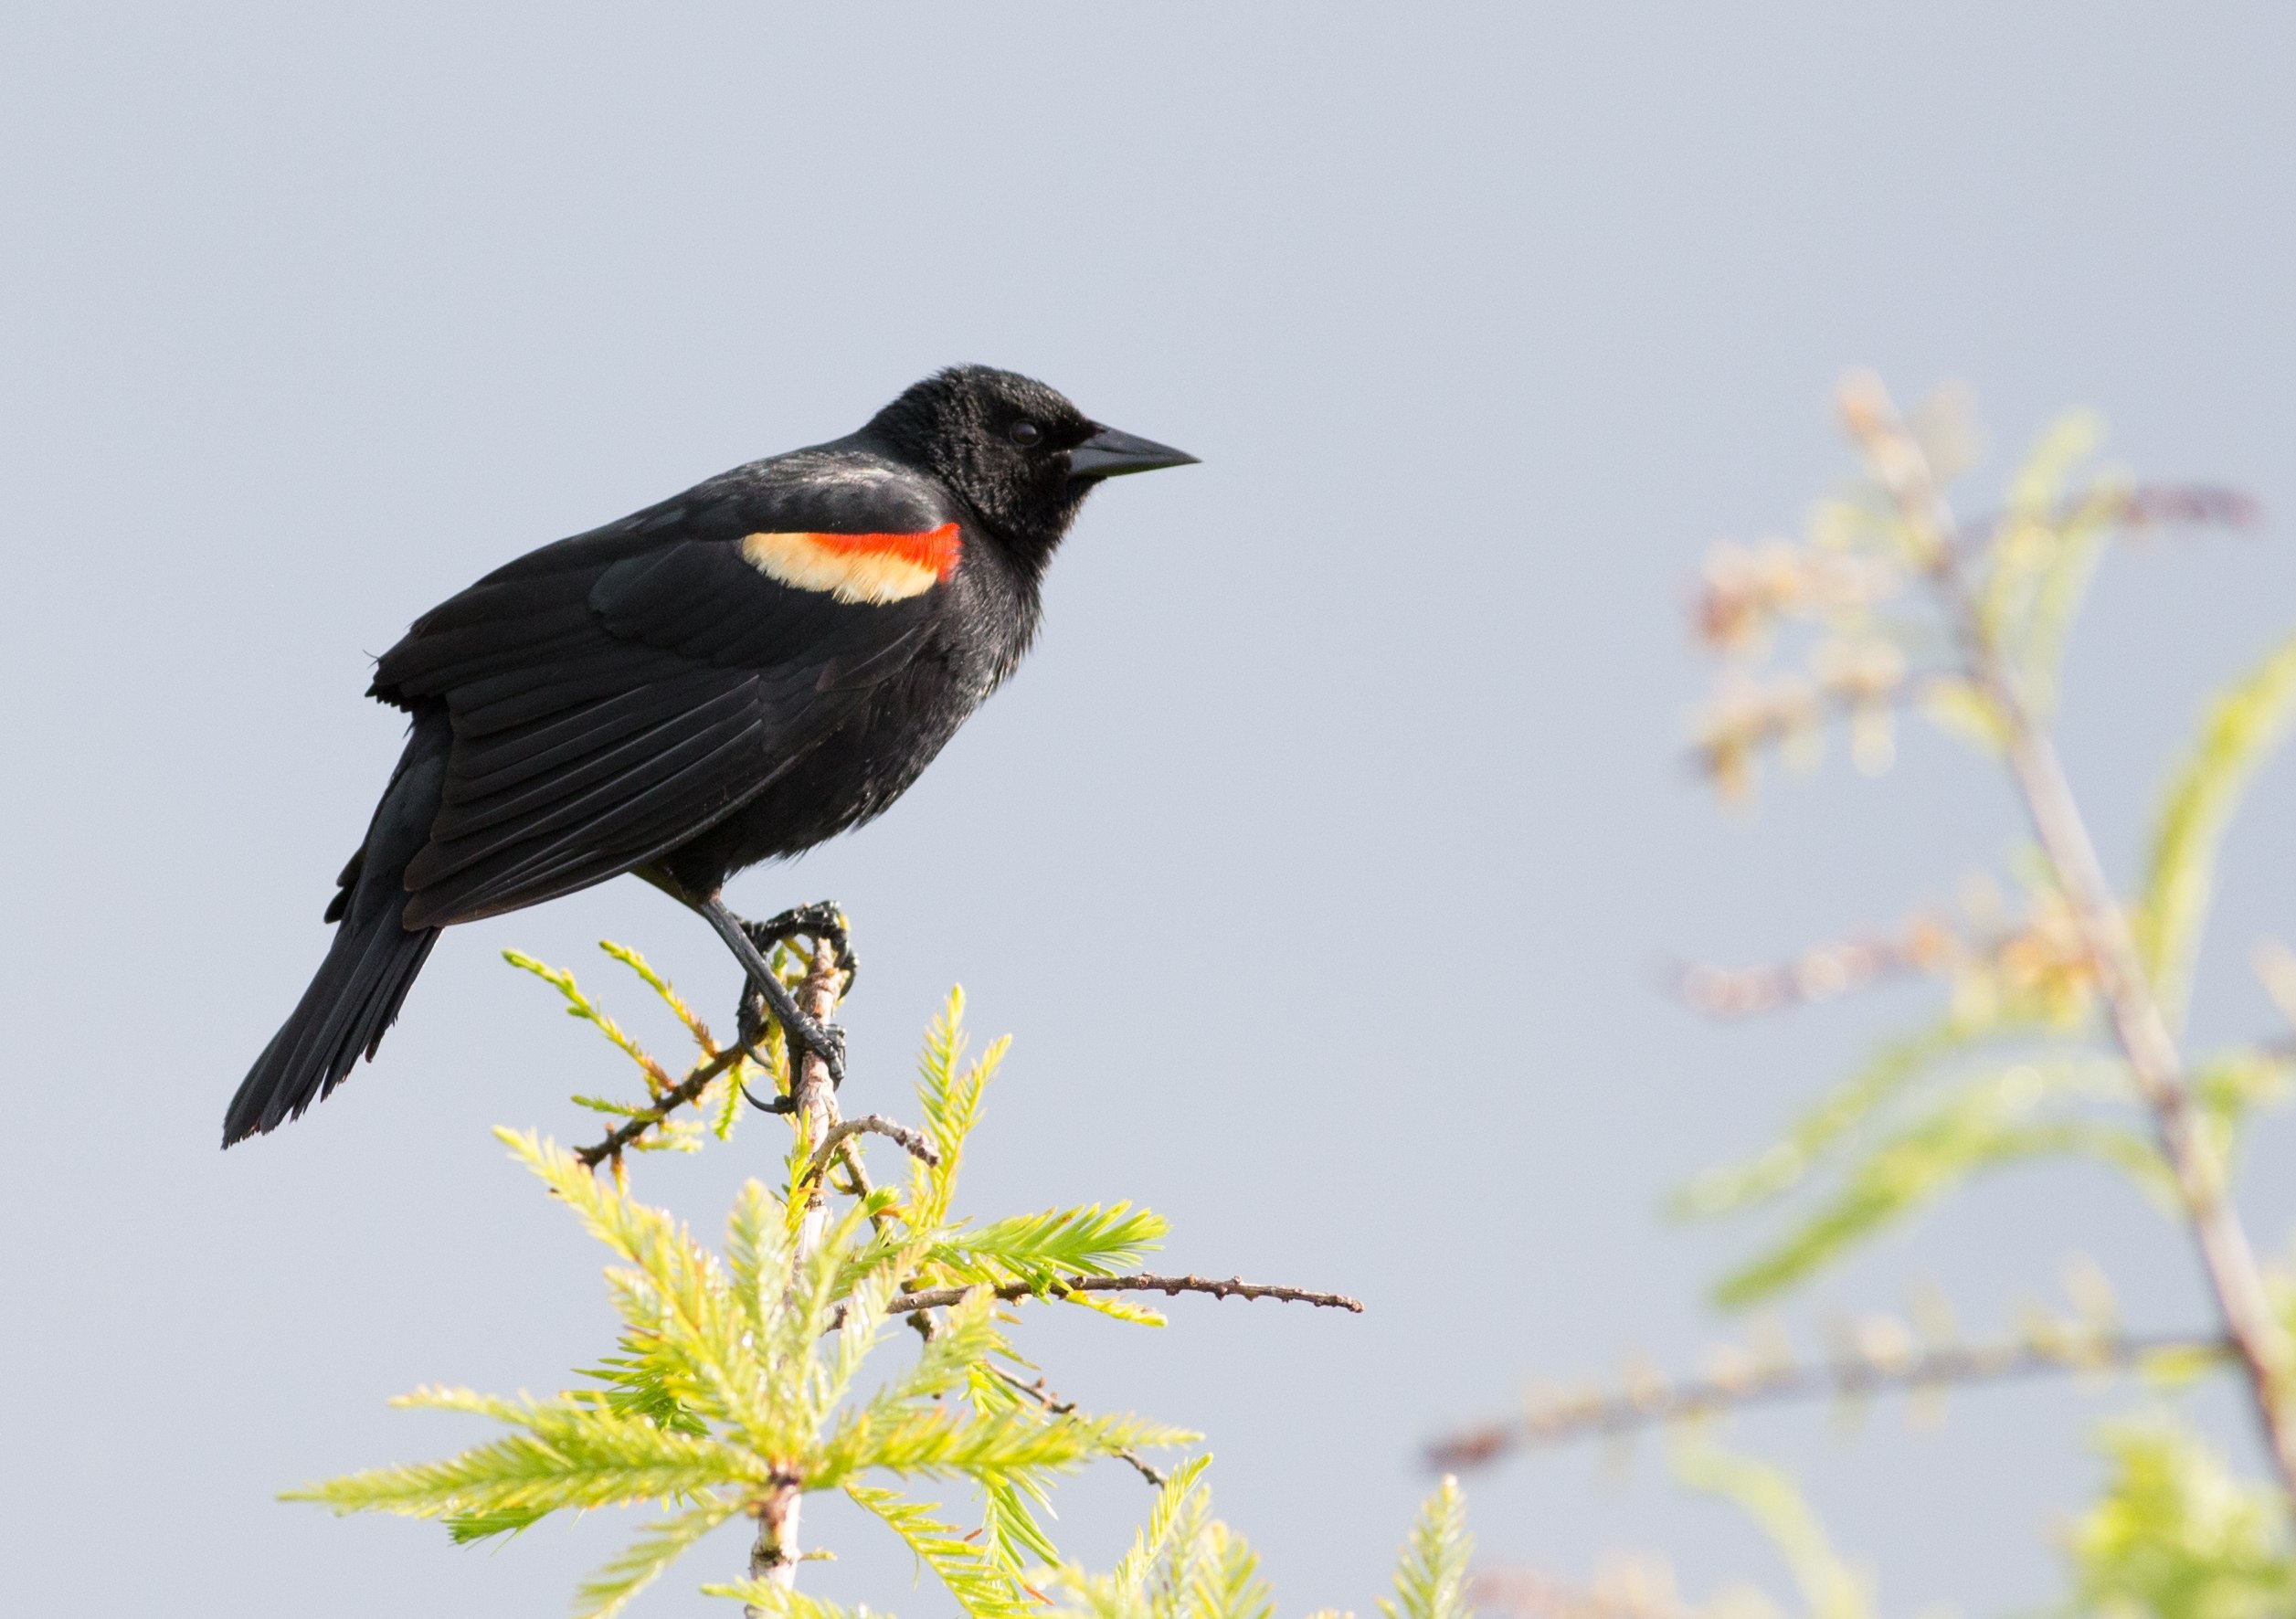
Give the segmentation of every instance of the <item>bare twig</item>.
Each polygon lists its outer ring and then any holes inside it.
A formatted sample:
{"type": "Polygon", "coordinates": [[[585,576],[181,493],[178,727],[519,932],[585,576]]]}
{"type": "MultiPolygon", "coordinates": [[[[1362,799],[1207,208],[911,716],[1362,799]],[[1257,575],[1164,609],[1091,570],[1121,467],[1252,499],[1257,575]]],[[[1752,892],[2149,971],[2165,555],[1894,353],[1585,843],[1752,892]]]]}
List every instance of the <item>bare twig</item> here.
{"type": "Polygon", "coordinates": [[[882,1115],[873,1114],[833,1124],[799,1178],[805,1181],[818,1182],[832,1159],[852,1137],[865,1133],[878,1134],[894,1141],[913,1157],[934,1168],[941,1162],[938,1153],[922,1133],[882,1115]]]}
{"type": "MultiPolygon", "coordinates": [[[[1040,1296],[1059,1298],[1070,1294],[1145,1292],[1208,1294],[1216,1297],[1268,1298],[1362,1313],[1361,1302],[1347,1296],[1270,1285],[1246,1284],[1239,1278],[1218,1280],[1191,1275],[1174,1276],[1145,1274],[1109,1276],[1074,1275],[1051,1282],[1041,1289],[1025,1283],[1007,1283],[993,1288],[996,1297],[1011,1302],[1040,1296]]],[[[885,1306],[885,1314],[897,1315],[956,1305],[984,1283],[925,1289],[894,1296],[885,1306]]],[[[832,1330],[843,1322],[842,1306],[830,1322],[832,1330]]]]}
{"type": "Polygon", "coordinates": [[[1489,1464],[1506,1455],[1595,1436],[1614,1437],[1751,1407],[1824,1398],[1856,1400],[1894,1391],[1921,1392],[2047,1375],[2125,1369],[2157,1356],[2225,1358],[2237,1353],[2228,1338],[2078,1332],[2058,1339],[1910,1350],[1897,1358],[1857,1357],[1806,1365],[1791,1362],[1677,1382],[1654,1381],[1614,1393],[1592,1391],[1533,1403],[1521,1415],[1456,1432],[1428,1446],[1429,1464],[1442,1470],[1489,1464]]]}
{"type": "Polygon", "coordinates": [[[1696,963],[1675,968],[1670,987],[1689,1007],[1719,1020],[1741,1018],[1827,999],[1891,978],[1920,974],[1952,978],[1981,974],[2011,996],[2047,996],[2075,982],[2085,988],[2094,975],[2089,952],[2062,900],[2052,893],[2036,895],[2022,917],[1958,927],[1934,915],[1916,915],[1899,935],[1851,937],[1817,946],[1787,961],[1734,969],[1696,963]]]}
{"type": "Polygon", "coordinates": [[[1954,518],[1920,450],[1876,385],[1845,392],[1845,418],[1930,560],[1929,577],[1946,608],[1967,673],[1998,719],[2004,753],[2041,848],[2067,900],[2091,960],[2111,1029],[2128,1061],[2166,1159],[2284,1490],[2296,1500],[2296,1408],[2291,1402],[2289,1338],[2273,1315],[2249,1237],[2227,1193],[2223,1166],[2200,1137],[2183,1058],[2141,962],[2123,911],[2108,880],[2058,756],[1986,623],[1963,567],[1954,518]]]}
{"type": "Polygon", "coordinates": [[[651,1107],[617,1126],[602,1141],[577,1151],[575,1157],[587,1168],[595,1170],[601,1163],[617,1159],[644,1134],[662,1124],[672,1110],[695,1102],[711,1082],[742,1059],[746,1053],[738,1047],[719,1051],[694,1067],[683,1079],[656,1097],[651,1107]]]}
{"type": "MultiPolygon", "coordinates": [[[[2144,485],[2115,492],[2093,492],[2061,499],[2040,520],[2058,529],[2084,522],[2102,524],[2128,537],[2164,529],[2250,528],[2262,517],[2262,505],[2246,492],[2227,486],[2190,483],[2144,485]]],[[[1964,559],[1981,554],[1999,542],[2016,517],[2010,511],[1988,510],[1961,519],[1946,535],[1964,559]]]]}
{"type": "Polygon", "coordinates": [[[2121,524],[2131,527],[2208,525],[2232,527],[2252,526],[2262,515],[2259,503],[2245,492],[2222,486],[2192,484],[2148,486],[2130,492],[2116,516],[2121,524]]]}
{"type": "MultiPolygon", "coordinates": [[[[846,1183],[835,1189],[865,1204],[876,1190],[853,1141],[848,1138],[838,1143],[835,1161],[843,1167],[848,1176],[846,1183]]],[[[870,1216],[873,1227],[880,1233],[887,1232],[899,1222],[900,1216],[894,1208],[876,1209],[870,1216]]],[[[932,1336],[929,1316],[918,1315],[912,1321],[929,1342],[932,1336]]]]}
{"type": "MultiPolygon", "coordinates": [[[[1063,1400],[1041,1376],[1033,1383],[1023,1381],[1018,1375],[1004,1368],[991,1364],[987,1370],[1015,1392],[1039,1404],[1050,1415],[1070,1415],[1078,1410],[1077,1402],[1063,1400]]],[[[1113,1454],[1133,1467],[1150,1486],[1160,1488],[1167,1479],[1160,1471],[1146,1462],[1133,1450],[1127,1447],[1113,1454]]]]}

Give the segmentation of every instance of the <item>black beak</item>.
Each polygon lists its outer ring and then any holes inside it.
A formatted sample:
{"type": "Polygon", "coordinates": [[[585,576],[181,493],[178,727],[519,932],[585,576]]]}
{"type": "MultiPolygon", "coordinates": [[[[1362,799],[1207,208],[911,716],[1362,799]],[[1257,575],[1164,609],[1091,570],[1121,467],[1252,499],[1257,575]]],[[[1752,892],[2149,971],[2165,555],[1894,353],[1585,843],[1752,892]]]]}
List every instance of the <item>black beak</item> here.
{"type": "Polygon", "coordinates": [[[1199,459],[1183,451],[1113,429],[1097,428],[1093,436],[1070,450],[1072,478],[1095,479],[1197,463],[1199,459]]]}

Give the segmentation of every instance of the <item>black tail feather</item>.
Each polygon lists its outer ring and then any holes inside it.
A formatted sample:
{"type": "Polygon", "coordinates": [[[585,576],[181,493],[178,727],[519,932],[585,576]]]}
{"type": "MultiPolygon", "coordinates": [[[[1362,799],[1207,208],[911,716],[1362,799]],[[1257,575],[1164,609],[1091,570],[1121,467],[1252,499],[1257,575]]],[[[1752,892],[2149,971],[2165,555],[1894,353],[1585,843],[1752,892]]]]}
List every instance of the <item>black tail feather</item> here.
{"type": "Polygon", "coordinates": [[[439,935],[439,929],[406,930],[387,910],[362,927],[342,925],[328,955],[296,1009],[260,1055],[233,1097],[223,1129],[225,1147],[298,1116],[338,1085],[361,1056],[373,1057],[439,935]]]}
{"type": "Polygon", "coordinates": [[[338,926],[329,952],[298,1005],[244,1078],[227,1112],[225,1147],[298,1116],[339,1085],[362,1055],[373,1057],[440,932],[437,927],[407,928],[401,924],[407,899],[403,882],[406,866],[426,841],[440,800],[450,735],[443,711],[418,715],[407,746],[372,821],[365,841],[344,873],[344,887],[327,912],[338,926]]]}

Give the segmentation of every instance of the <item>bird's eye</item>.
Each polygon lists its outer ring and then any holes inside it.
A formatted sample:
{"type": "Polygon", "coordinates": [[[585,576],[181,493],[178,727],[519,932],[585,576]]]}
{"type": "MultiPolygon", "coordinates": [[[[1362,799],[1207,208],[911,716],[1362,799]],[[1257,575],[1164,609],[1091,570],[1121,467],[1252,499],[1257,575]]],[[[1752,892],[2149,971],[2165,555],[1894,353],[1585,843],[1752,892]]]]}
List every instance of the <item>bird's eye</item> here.
{"type": "Polygon", "coordinates": [[[1034,447],[1043,436],[1041,428],[1032,420],[1022,419],[1013,423],[1008,434],[1013,443],[1023,448],[1034,447]]]}

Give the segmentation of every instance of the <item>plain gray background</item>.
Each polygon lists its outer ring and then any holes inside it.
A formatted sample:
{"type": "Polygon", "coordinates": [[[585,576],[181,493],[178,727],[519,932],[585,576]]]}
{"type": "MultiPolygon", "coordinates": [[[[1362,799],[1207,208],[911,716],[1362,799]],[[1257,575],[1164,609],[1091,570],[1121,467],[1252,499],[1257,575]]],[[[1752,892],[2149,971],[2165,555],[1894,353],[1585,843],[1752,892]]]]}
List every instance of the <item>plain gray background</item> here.
{"type": "MultiPolygon", "coordinates": [[[[1103,491],[1053,571],[1041,649],[894,813],[852,839],[734,887],[752,915],[826,894],[852,908],[865,952],[849,1100],[905,1110],[911,1051],[946,984],[968,984],[979,1032],[1019,1035],[968,1183],[975,1212],[1126,1195],[1172,1217],[1171,1265],[1354,1290],[1366,1317],[1180,1300],[1161,1336],[1050,1312],[1026,1336],[1065,1392],[1207,1429],[1222,1510],[1262,1546],[1287,1610],[1369,1603],[1420,1494],[1424,1438],[1509,1402],[1521,1375],[1600,1373],[1637,1349],[1686,1368],[1717,1330],[1698,1291],[1755,1233],[1673,1229],[1657,1203],[1693,1167],[1750,1146],[1929,995],[1906,989],[1740,1031],[1705,1025],[1651,989],[1666,952],[1745,961],[1903,915],[2016,842],[2015,809],[1979,762],[1918,731],[1879,784],[1835,764],[1733,828],[1680,767],[1681,715],[1701,686],[1679,612],[1707,543],[1786,527],[1846,467],[1825,404],[1843,366],[1874,365],[1907,397],[1949,376],[1973,384],[2005,455],[2065,404],[2101,407],[2119,458],[2152,475],[2217,478],[2296,513],[2289,14],[2281,6],[11,6],[0,23],[0,487],[11,558],[3,660],[9,1133],[0,1542],[17,1613],[551,1614],[629,1525],[605,1518],[464,1551],[433,1528],[274,1504],[275,1489],[354,1466],[441,1454],[467,1430],[381,1402],[425,1380],[549,1391],[608,1342],[597,1254],[489,1139],[495,1121],[578,1131],[567,1092],[623,1082],[609,1052],[496,958],[513,946],[568,966],[659,1036],[594,939],[639,945],[722,1021],[735,981],[705,929],[633,881],[448,936],[376,1065],[296,1127],[226,1157],[213,1147],[224,1101],[323,950],[319,912],[400,743],[396,718],[360,698],[368,661],[417,613],[500,561],[757,455],[840,434],[926,370],[976,358],[1042,374],[1104,419],[1196,450],[1206,464],[1103,491]]],[[[1846,1441],[1823,1411],[1736,1423],[1732,1438],[1800,1467],[1892,1612],[1995,1612],[2055,1590],[2054,1532],[2096,1476],[2079,1434],[2136,1397],[2047,1387],[1963,1398],[1923,1434],[1888,1406],[1846,1441]]],[[[2296,616],[2286,517],[2113,557],[2074,652],[2065,746],[2111,859],[2129,868],[2151,788],[2200,699],[2296,616]]],[[[2000,1323],[2076,1249],[2103,1254],[2140,1326],[2202,1319],[2181,1243],[2102,1175],[2058,1169],[1994,1181],[1794,1306],[1802,1331],[1937,1277],[1973,1327],[2000,1323]]],[[[1671,1550],[1692,1590],[1777,1565],[1730,1512],[1674,1492],[1648,1448],[1626,1468],[1571,1450],[1471,1481],[1487,1558],[1581,1574],[1616,1545],[1671,1550]]],[[[2241,961],[2258,933],[2291,929],[2293,774],[2279,767],[2237,834],[2198,1017],[2221,1035],[2271,1029],[2241,961]]],[[[809,1582],[914,1614],[945,1611],[888,1539],[818,1508],[845,1561],[809,1582]]],[[[1065,1538],[1105,1562],[1148,1497],[1120,1468],[1063,1494],[1065,1538]]],[[[767,1133],[695,1163],[648,1164],[640,1185],[711,1222],[767,1133]]],[[[2275,1250],[2296,1212],[2285,1127],[2260,1142],[2251,1214],[2275,1250]]],[[[739,1564],[729,1529],[640,1610],[704,1612],[692,1586],[739,1564]]]]}

